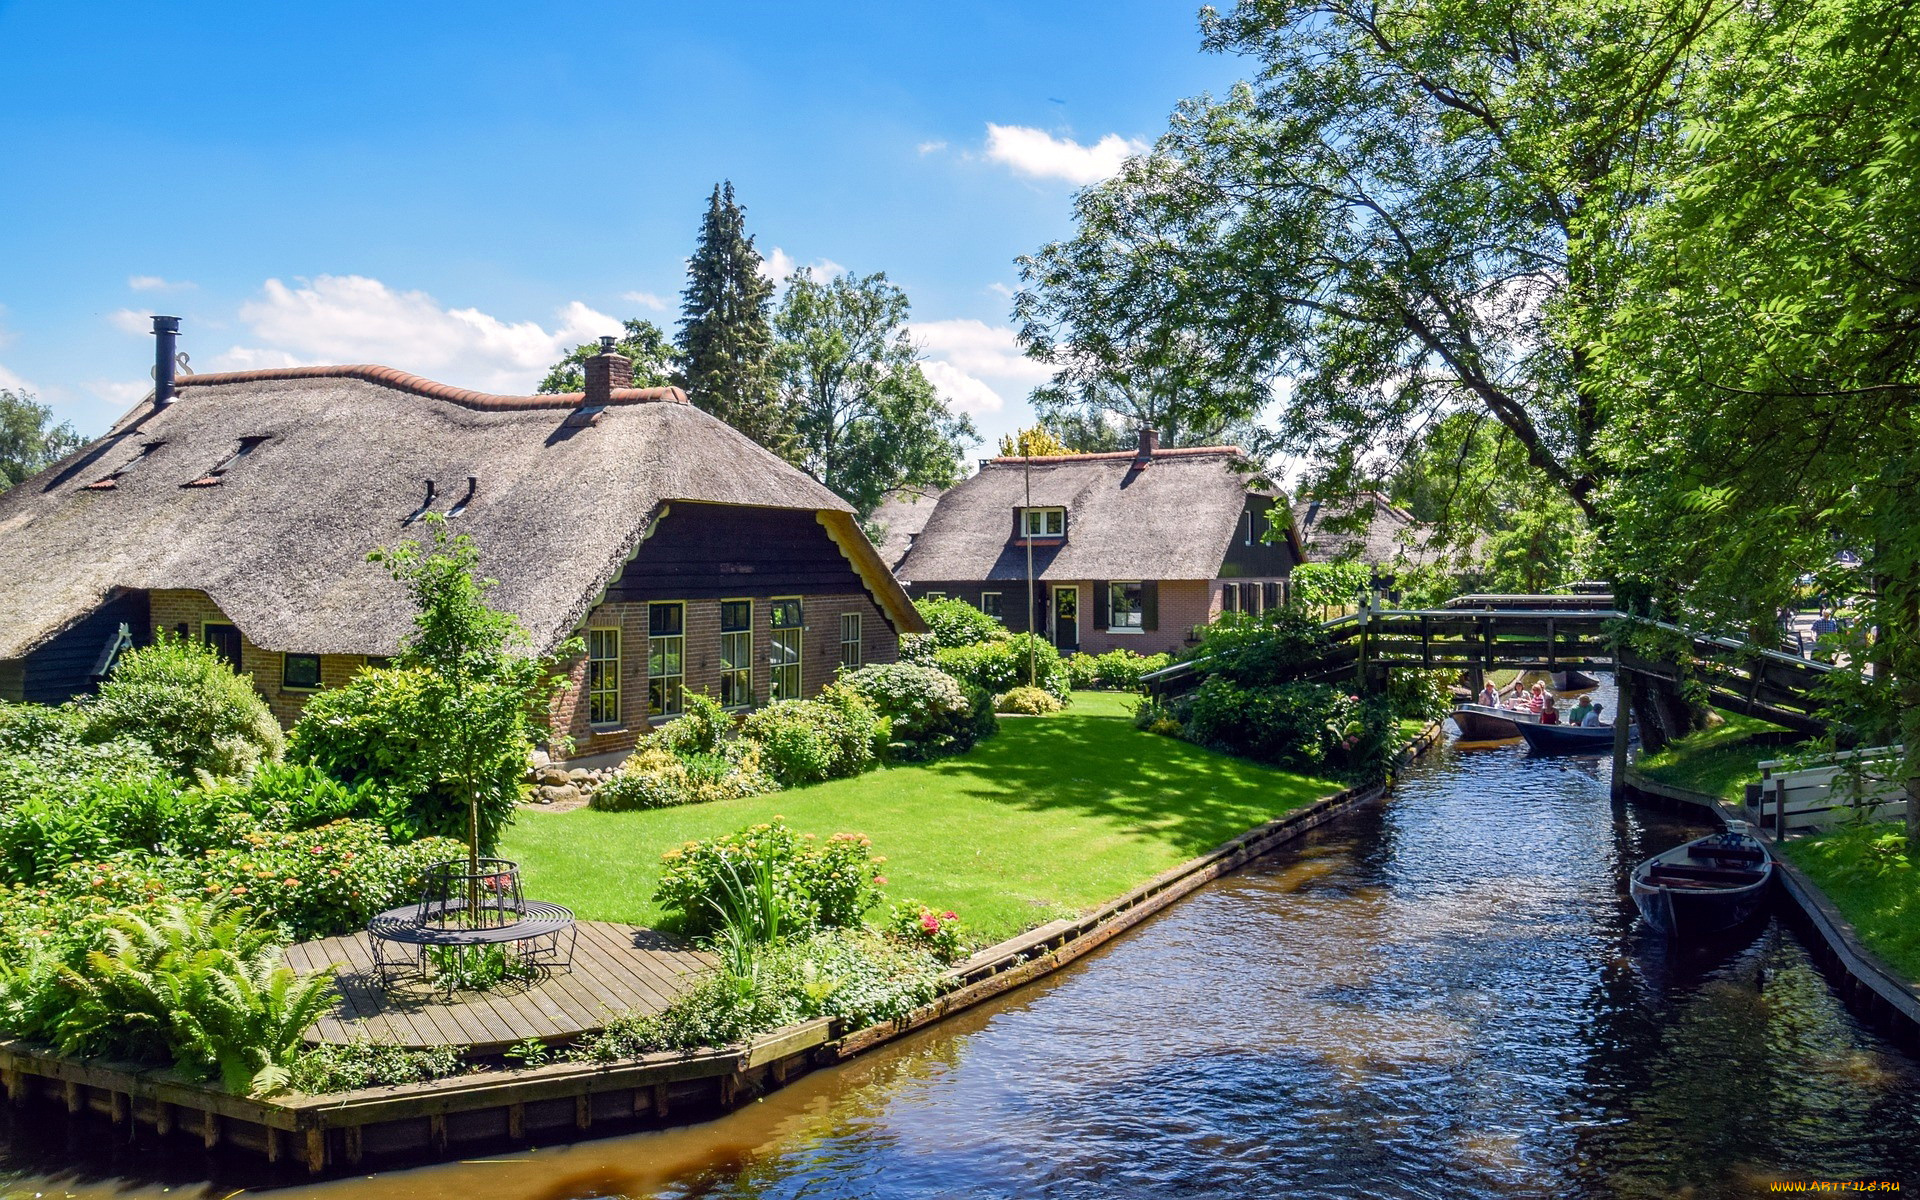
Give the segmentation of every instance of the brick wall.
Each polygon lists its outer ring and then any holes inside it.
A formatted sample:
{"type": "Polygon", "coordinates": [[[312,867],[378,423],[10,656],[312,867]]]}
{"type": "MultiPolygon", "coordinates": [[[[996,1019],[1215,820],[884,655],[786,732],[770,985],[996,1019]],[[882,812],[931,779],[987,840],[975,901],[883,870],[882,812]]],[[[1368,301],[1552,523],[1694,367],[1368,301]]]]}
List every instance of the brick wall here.
{"type": "MultiPolygon", "coordinates": [[[[241,671],[251,676],[255,686],[283,726],[292,726],[314,690],[289,690],[282,687],[284,654],[256,646],[241,628],[241,671]]],[[[183,628],[189,637],[202,640],[207,623],[235,625],[203,591],[161,590],[150,593],[151,619],[156,633],[175,634],[183,628]]],[[[367,663],[364,655],[321,655],[321,690],[342,686],[367,663]]]]}
{"type": "MultiPolygon", "coordinates": [[[[569,687],[557,696],[551,710],[552,727],[574,739],[569,757],[578,758],[629,751],[650,725],[646,712],[648,695],[647,658],[648,604],[643,602],[606,602],[591,610],[582,627],[620,629],[621,722],[597,730],[588,722],[587,665],[584,656],[568,666],[569,687]]],[[[802,690],[810,698],[832,680],[840,664],[841,615],[854,612],[861,616],[862,663],[894,662],[898,655],[898,636],[867,592],[855,594],[803,595],[802,690]]],[[[683,669],[683,688],[718,698],[720,671],[720,600],[685,601],[683,669]]],[[[771,678],[768,662],[772,631],[770,599],[758,597],[753,599],[752,686],[755,706],[767,704],[771,678]]]]}

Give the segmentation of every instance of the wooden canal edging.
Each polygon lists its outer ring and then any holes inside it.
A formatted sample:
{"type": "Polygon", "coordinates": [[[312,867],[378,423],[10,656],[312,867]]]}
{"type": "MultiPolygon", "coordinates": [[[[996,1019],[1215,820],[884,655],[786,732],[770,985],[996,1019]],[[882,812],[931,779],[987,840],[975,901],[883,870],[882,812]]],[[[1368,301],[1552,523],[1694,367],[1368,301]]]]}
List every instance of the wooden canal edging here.
{"type": "Polygon", "coordinates": [[[1850,1009],[1885,1032],[1910,1053],[1920,1053],[1920,987],[1891,968],[1860,941],[1857,931],[1806,874],[1777,851],[1775,835],[1761,828],[1743,808],[1717,796],[1663,783],[1629,767],[1626,773],[1626,791],[1670,802],[1706,808],[1722,821],[1748,821],[1754,835],[1768,847],[1785,898],[1792,903],[1781,906],[1803,934],[1850,1009]]]}
{"type": "MultiPolygon", "coordinates": [[[[241,1097],[151,1066],[68,1058],[17,1040],[0,1039],[0,1081],[11,1104],[63,1108],[70,1116],[106,1116],[129,1137],[144,1129],[262,1155],[271,1163],[298,1164],[310,1173],[360,1166],[368,1156],[440,1156],[489,1143],[570,1139],[719,1114],[814,1069],[835,1064],[1038,979],[1070,963],[1214,880],[1345,812],[1385,795],[1389,784],[1346,789],[1248,831],[1076,919],[1053,922],[981,951],[955,967],[960,986],[899,1020],[848,1032],[828,1017],[772,1031],[739,1046],[652,1054],[612,1063],[569,1063],[482,1072],[427,1082],[316,1096],[241,1097]]],[[[1439,742],[1442,726],[1436,721],[1411,742],[1398,761],[1401,767],[1439,742]]]]}

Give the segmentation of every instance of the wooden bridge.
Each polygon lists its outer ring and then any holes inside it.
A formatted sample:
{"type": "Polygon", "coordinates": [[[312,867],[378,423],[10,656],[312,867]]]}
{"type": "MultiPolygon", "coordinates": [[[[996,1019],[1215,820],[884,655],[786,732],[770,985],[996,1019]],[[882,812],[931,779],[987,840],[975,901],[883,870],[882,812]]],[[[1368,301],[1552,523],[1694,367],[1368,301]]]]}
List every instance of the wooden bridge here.
{"type": "MultiPolygon", "coordinates": [[[[1461,671],[1477,686],[1480,673],[1497,669],[1617,671],[1622,675],[1623,694],[1635,693],[1635,677],[1658,693],[1677,694],[1682,683],[1700,683],[1714,705],[1804,732],[1821,733],[1827,728],[1810,693],[1832,667],[1755,645],[1616,610],[1609,595],[1535,596],[1480,595],[1458,597],[1441,609],[1360,611],[1322,624],[1330,648],[1290,678],[1314,682],[1375,682],[1393,668],[1461,671]],[[1672,650],[1667,659],[1643,658],[1622,645],[1633,628],[1660,632],[1672,650]]],[[[1156,672],[1144,680],[1154,695],[1176,695],[1197,685],[1202,677],[1199,662],[1186,662],[1156,672]]],[[[1654,702],[1635,694],[1636,708],[1654,702]]]]}

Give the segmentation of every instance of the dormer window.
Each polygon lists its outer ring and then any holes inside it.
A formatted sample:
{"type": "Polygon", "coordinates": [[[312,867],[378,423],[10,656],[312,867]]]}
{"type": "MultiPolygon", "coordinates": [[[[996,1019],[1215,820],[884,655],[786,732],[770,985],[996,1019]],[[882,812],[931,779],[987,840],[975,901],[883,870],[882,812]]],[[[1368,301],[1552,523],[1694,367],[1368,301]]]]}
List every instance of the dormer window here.
{"type": "Polygon", "coordinates": [[[1024,535],[1031,538],[1044,537],[1065,537],[1065,509],[1061,507],[1038,507],[1024,509],[1022,527],[1024,535]]]}

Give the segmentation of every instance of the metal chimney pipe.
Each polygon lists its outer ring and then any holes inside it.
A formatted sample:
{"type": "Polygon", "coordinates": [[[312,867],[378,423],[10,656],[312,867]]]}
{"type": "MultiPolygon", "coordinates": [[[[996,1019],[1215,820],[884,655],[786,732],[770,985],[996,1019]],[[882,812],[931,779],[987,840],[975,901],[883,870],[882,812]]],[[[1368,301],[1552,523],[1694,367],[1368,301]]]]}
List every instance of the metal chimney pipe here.
{"type": "Polygon", "coordinates": [[[155,315],[151,317],[156,341],[156,355],[154,372],[155,390],[155,408],[163,408],[175,400],[177,336],[180,328],[180,317],[155,315]]]}

